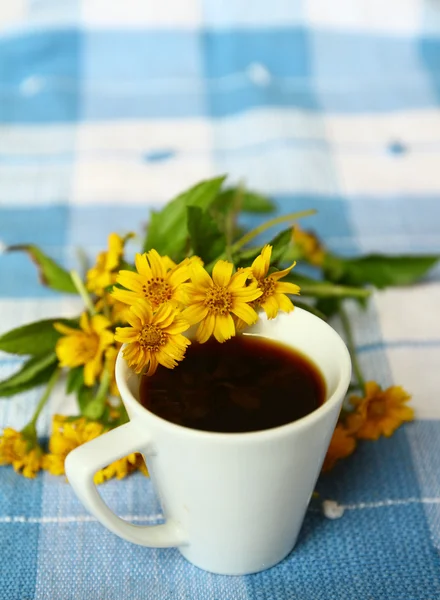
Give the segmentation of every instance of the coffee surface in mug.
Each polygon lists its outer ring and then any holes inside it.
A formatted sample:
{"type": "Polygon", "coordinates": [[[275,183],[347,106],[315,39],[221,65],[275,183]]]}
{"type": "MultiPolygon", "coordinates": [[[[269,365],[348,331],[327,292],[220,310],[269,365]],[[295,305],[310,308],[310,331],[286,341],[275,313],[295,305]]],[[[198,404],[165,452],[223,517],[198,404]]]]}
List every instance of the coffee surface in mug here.
{"type": "Polygon", "coordinates": [[[317,366],[305,356],[289,347],[264,337],[249,335],[240,335],[222,344],[213,339],[204,344],[192,343],[187,350],[184,360],[174,369],[170,370],[160,366],[152,377],[142,376],[140,386],[140,401],[148,410],[169,421],[189,428],[217,432],[233,433],[266,430],[298,420],[318,408],[325,401],[325,381],[317,366]]]}

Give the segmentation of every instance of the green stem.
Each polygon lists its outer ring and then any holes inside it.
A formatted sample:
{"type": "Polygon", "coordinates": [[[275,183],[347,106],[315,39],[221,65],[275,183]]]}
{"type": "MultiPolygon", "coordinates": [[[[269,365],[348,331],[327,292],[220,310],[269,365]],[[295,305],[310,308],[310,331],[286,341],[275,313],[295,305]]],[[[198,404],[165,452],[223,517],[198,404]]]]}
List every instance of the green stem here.
{"type": "MultiPolygon", "coordinates": [[[[262,233],[274,226],[287,222],[294,221],[301,218],[313,215],[317,212],[314,208],[308,210],[300,211],[273,218],[252,230],[248,232],[232,245],[230,249],[231,254],[241,248],[262,233]]],[[[224,259],[228,256],[227,252],[224,252],[204,268],[209,272],[211,272],[213,267],[218,260],[224,259]]]]}
{"type": "Polygon", "coordinates": [[[316,283],[318,284],[311,284],[307,283],[303,284],[299,281],[301,292],[301,296],[308,296],[318,298],[368,298],[371,292],[368,289],[329,284],[328,283],[324,284],[316,283]]]}
{"type": "Polygon", "coordinates": [[[56,368],[54,372],[49,380],[46,388],[37,406],[31,421],[34,426],[38,419],[40,414],[51,394],[54,387],[60,376],[61,372],[61,368],[56,368]]]}
{"type": "Polygon", "coordinates": [[[317,212],[314,208],[308,210],[300,211],[276,217],[267,221],[259,226],[248,232],[232,245],[233,252],[238,250],[247,244],[256,237],[270,228],[279,224],[297,220],[298,219],[313,215],[317,212]]]}
{"type": "Polygon", "coordinates": [[[354,373],[358,384],[365,394],[365,380],[362,374],[359,363],[357,358],[356,349],[351,326],[348,316],[345,310],[341,304],[339,308],[339,313],[341,320],[342,325],[345,333],[347,344],[348,349],[351,357],[353,368],[354,373]]]}
{"type": "Polygon", "coordinates": [[[55,385],[58,380],[61,373],[61,368],[56,368],[52,375],[42,396],[38,403],[32,418],[29,422],[21,431],[29,443],[31,449],[37,443],[36,424],[41,412],[46,404],[50,396],[55,385]]]}
{"type": "Polygon", "coordinates": [[[94,305],[86,288],[81,278],[76,270],[72,270],[70,273],[73,282],[87,309],[92,316],[96,314],[96,310],[94,305]]]}
{"type": "Polygon", "coordinates": [[[94,420],[98,420],[102,415],[104,411],[108,392],[110,384],[110,374],[108,369],[106,368],[103,373],[102,377],[96,396],[88,404],[82,414],[87,418],[94,420]]]}

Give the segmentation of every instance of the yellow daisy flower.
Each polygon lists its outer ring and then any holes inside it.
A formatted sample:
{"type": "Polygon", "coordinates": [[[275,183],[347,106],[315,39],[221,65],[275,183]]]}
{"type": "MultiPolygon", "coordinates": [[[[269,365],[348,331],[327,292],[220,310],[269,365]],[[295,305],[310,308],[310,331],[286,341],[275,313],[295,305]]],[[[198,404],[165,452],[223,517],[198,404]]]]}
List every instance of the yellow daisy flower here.
{"type": "Polygon", "coordinates": [[[12,465],[15,471],[20,473],[27,478],[34,478],[42,467],[43,453],[38,443],[33,442],[22,433],[10,428],[6,428],[0,438],[0,465],[12,465]]]}
{"type": "Polygon", "coordinates": [[[262,250],[261,254],[254,260],[251,267],[252,275],[257,280],[258,287],[261,291],[261,295],[258,299],[257,304],[262,307],[269,319],[275,318],[280,310],[285,312],[289,312],[293,310],[294,306],[286,294],[293,294],[297,295],[301,292],[298,285],[288,282],[280,282],[279,280],[288,275],[295,265],[295,261],[289,268],[266,275],[269,270],[272,251],[272,246],[266,244],[262,250]]]}
{"type": "Polygon", "coordinates": [[[186,259],[177,266],[167,257],[162,257],[153,249],[147,253],[135,255],[136,273],[121,269],[115,281],[127,289],[115,288],[112,293],[113,297],[126,304],[132,305],[139,299],[147,300],[154,310],[168,301],[178,303],[184,301],[181,284],[189,279],[189,270],[190,260],[186,259]]]}
{"type": "Polygon", "coordinates": [[[87,386],[92,386],[101,372],[103,364],[102,360],[104,351],[113,343],[114,339],[113,333],[107,329],[111,324],[109,320],[101,315],[95,315],[90,318],[85,311],[80,318],[80,329],[73,328],[61,323],[55,323],[54,328],[64,335],[58,340],[55,348],[61,367],[76,367],[84,364],[84,381],[87,386]]]}
{"type": "Polygon", "coordinates": [[[177,366],[177,362],[183,360],[186,349],[190,342],[182,333],[188,329],[189,325],[188,321],[184,319],[179,311],[170,303],[160,306],[157,312],[153,313],[151,306],[146,300],[139,300],[130,309],[128,320],[130,327],[116,328],[115,339],[119,342],[127,344],[123,354],[129,366],[139,373],[147,366],[147,375],[152,375],[156,370],[159,364],[171,369],[177,366]]]}
{"type": "Polygon", "coordinates": [[[371,381],[366,383],[364,398],[352,396],[349,400],[356,410],[347,417],[347,427],[357,438],[362,439],[376,440],[382,435],[390,437],[403,422],[414,420],[414,410],[405,404],[412,398],[401,386],[393,386],[383,391],[376,382],[371,381]]]}
{"type": "Polygon", "coordinates": [[[99,296],[103,295],[107,287],[115,283],[117,275],[115,271],[119,266],[121,258],[123,254],[124,244],[124,239],[115,233],[111,233],[108,238],[108,250],[98,254],[97,260],[95,266],[90,269],[87,273],[87,289],[91,292],[99,296]]]}
{"type": "Polygon", "coordinates": [[[333,468],[338,460],[345,458],[352,454],[356,447],[356,440],[344,426],[340,424],[338,424],[333,434],[322,468],[323,472],[327,472],[333,468]]]}
{"type": "MultiPolygon", "coordinates": [[[[82,417],[73,419],[60,415],[54,415],[52,423],[52,431],[49,443],[49,454],[45,455],[43,461],[43,468],[54,475],[61,475],[65,474],[64,463],[67,456],[73,449],[85,443],[94,439],[106,431],[101,423],[90,421],[82,417]]],[[[121,479],[136,469],[140,470],[148,475],[143,459],[140,454],[130,454],[130,455],[112,463],[95,474],[94,479],[95,484],[99,484],[114,477],[121,479]]]]}
{"type": "Polygon", "coordinates": [[[188,308],[183,312],[183,316],[192,324],[200,323],[196,333],[197,342],[204,343],[213,335],[220,342],[224,342],[236,334],[233,315],[249,325],[255,323],[258,318],[256,311],[249,304],[261,296],[261,292],[258,288],[256,282],[248,282],[250,274],[250,269],[242,269],[233,274],[233,263],[221,260],[215,264],[211,277],[201,265],[194,263],[191,267],[191,283],[185,285],[188,301],[188,308]]]}
{"type": "Polygon", "coordinates": [[[49,443],[49,454],[45,455],[43,462],[43,468],[54,475],[61,475],[65,473],[64,466],[64,462],[66,457],[72,450],[88,441],[96,438],[104,432],[104,427],[101,423],[89,421],[83,417],[73,419],[60,415],[54,415],[52,422],[52,431],[49,443]]]}
{"type": "Polygon", "coordinates": [[[311,264],[315,266],[322,266],[325,256],[325,250],[317,236],[310,232],[302,230],[297,224],[293,229],[292,236],[293,241],[299,248],[304,258],[311,264]]]}
{"type": "Polygon", "coordinates": [[[115,477],[118,479],[122,479],[134,471],[139,470],[145,475],[148,476],[148,471],[143,458],[139,453],[131,453],[131,454],[112,463],[95,474],[94,479],[95,484],[100,484],[115,477]]]}

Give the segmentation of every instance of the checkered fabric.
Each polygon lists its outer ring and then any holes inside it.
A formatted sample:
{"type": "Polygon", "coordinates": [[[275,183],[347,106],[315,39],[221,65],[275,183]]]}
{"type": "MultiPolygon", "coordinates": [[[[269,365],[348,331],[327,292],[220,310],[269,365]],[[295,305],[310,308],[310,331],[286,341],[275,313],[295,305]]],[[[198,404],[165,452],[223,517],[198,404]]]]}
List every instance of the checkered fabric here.
{"type": "MultiPolygon", "coordinates": [[[[274,198],[281,213],[314,206],[320,213],[303,224],[316,230],[332,250],[348,255],[377,251],[389,253],[440,253],[440,4],[434,0],[288,0],[219,2],[212,0],[110,2],[105,0],[1,0],[0,9],[0,243],[35,243],[67,266],[75,266],[80,246],[92,257],[105,246],[108,232],[142,231],[150,207],[157,207],[196,181],[222,173],[274,198]]],[[[64,480],[45,473],[32,482],[19,477],[8,467],[0,468],[0,600],[175,600],[316,600],[431,600],[440,598],[440,271],[437,267],[418,287],[375,293],[367,314],[350,305],[362,365],[369,378],[384,385],[401,384],[412,393],[418,420],[378,443],[364,443],[356,454],[318,482],[320,495],[345,509],[339,521],[325,518],[317,500],[311,503],[296,550],[278,566],[248,577],[220,577],[193,568],[174,550],[152,550],[131,545],[110,534],[87,513],[64,480]]],[[[33,265],[21,254],[0,255],[0,332],[42,317],[76,314],[80,303],[40,287],[33,265]]],[[[149,481],[140,474],[120,482],[108,482],[100,490],[115,512],[137,523],[155,523],[161,512],[149,481]]],[[[40,391],[0,400],[0,426],[23,427],[40,391]]],[[[42,419],[41,434],[47,434],[50,414],[67,406],[60,389],[42,419]]],[[[19,359],[0,353],[0,379],[19,367],[19,359]]]]}

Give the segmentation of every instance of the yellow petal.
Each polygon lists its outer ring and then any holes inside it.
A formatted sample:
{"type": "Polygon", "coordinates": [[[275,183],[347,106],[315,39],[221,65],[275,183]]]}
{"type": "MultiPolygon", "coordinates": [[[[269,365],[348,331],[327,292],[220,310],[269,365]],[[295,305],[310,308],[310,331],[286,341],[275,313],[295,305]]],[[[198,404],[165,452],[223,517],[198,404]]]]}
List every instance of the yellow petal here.
{"type": "Polygon", "coordinates": [[[244,269],[239,269],[232,277],[230,283],[228,287],[229,291],[234,292],[243,289],[248,279],[252,278],[252,271],[248,268],[244,269]]]}
{"type": "Polygon", "coordinates": [[[233,294],[235,298],[243,302],[251,302],[259,298],[262,294],[262,290],[255,285],[251,283],[250,285],[240,290],[234,290],[233,294]]]}
{"type": "Polygon", "coordinates": [[[194,304],[185,309],[182,313],[182,317],[192,325],[198,323],[206,317],[208,313],[208,308],[202,304],[198,303],[199,304],[194,304]]]}
{"type": "Polygon", "coordinates": [[[214,330],[214,335],[217,340],[221,343],[229,339],[235,335],[235,325],[231,315],[227,314],[228,315],[217,315],[214,330]]]}
{"type": "Polygon", "coordinates": [[[142,325],[147,323],[151,323],[153,318],[153,313],[150,305],[147,301],[139,300],[137,303],[130,307],[130,311],[134,313],[140,320],[142,325]]]}
{"type": "Polygon", "coordinates": [[[162,348],[155,354],[156,360],[157,358],[158,363],[164,366],[169,369],[173,369],[177,364],[177,360],[165,352],[164,348],[162,348]]]}
{"type": "MultiPolygon", "coordinates": [[[[165,255],[165,256],[162,257],[162,261],[166,271],[168,271],[175,268],[177,266],[175,262],[169,257],[165,255]]],[[[184,259],[186,260],[182,262],[184,262],[188,259],[184,259]]]]}
{"type": "Polygon", "coordinates": [[[204,268],[198,263],[192,263],[190,269],[191,278],[193,286],[200,291],[207,289],[213,285],[213,282],[211,278],[204,268]]]}
{"type": "Polygon", "coordinates": [[[124,243],[122,239],[119,235],[113,232],[108,237],[108,249],[106,264],[106,268],[110,271],[118,267],[120,258],[123,252],[123,245],[124,243]]]}
{"type": "Polygon", "coordinates": [[[90,334],[92,332],[89,320],[88,314],[85,312],[83,312],[80,317],[80,321],[79,321],[81,329],[85,332],[90,334]]]}
{"type": "Polygon", "coordinates": [[[196,333],[196,340],[200,343],[205,343],[211,336],[214,330],[216,318],[213,314],[208,314],[201,322],[196,333]]]}
{"type": "Polygon", "coordinates": [[[227,287],[231,279],[232,275],[233,268],[233,264],[229,262],[223,260],[219,260],[214,266],[212,274],[212,278],[215,284],[221,287],[227,287]]]}
{"type": "Polygon", "coordinates": [[[296,263],[296,261],[294,261],[291,266],[283,270],[275,272],[270,275],[273,279],[278,280],[284,277],[289,274],[291,270],[295,267],[296,263]]]}
{"type": "Polygon", "coordinates": [[[54,323],[54,327],[58,332],[63,334],[64,335],[78,334],[79,330],[68,326],[62,323],[54,323]]]}
{"type": "Polygon", "coordinates": [[[275,292],[277,293],[288,294],[299,295],[300,293],[300,288],[298,285],[288,282],[277,282],[275,288],[275,292]]]}
{"type": "Polygon", "coordinates": [[[183,283],[188,280],[190,276],[190,272],[189,261],[186,263],[181,263],[171,271],[168,274],[168,281],[173,288],[176,288],[183,283]]]}
{"type": "Polygon", "coordinates": [[[96,359],[89,361],[85,364],[84,369],[84,381],[85,385],[90,387],[91,386],[95,383],[97,372],[96,374],[97,368],[97,364],[95,360],[96,359]]]}
{"type": "Polygon", "coordinates": [[[154,354],[150,354],[150,360],[149,364],[148,369],[146,372],[147,377],[148,376],[152,376],[156,371],[158,366],[158,362],[156,357],[154,354]]]}
{"type": "Polygon", "coordinates": [[[151,249],[147,254],[148,261],[149,261],[153,277],[165,278],[166,274],[166,270],[161,257],[155,249],[151,249]]]}
{"type": "Polygon", "coordinates": [[[169,303],[165,303],[159,307],[157,311],[154,315],[152,319],[152,323],[159,325],[160,323],[161,328],[166,326],[171,323],[176,315],[176,312],[173,306],[169,303]]]}
{"type": "Polygon", "coordinates": [[[174,335],[179,334],[185,331],[190,327],[190,323],[185,319],[181,318],[176,318],[170,325],[163,329],[164,332],[170,335],[174,335]]]}
{"type": "Polygon", "coordinates": [[[91,326],[94,331],[98,333],[99,333],[103,330],[106,329],[111,326],[110,322],[105,316],[101,315],[94,315],[91,319],[91,326]]]}
{"type": "Polygon", "coordinates": [[[110,296],[123,303],[130,305],[135,303],[138,298],[140,297],[138,293],[131,291],[125,290],[118,288],[114,288],[110,296]]]}
{"type": "Polygon", "coordinates": [[[256,311],[252,307],[245,303],[241,302],[240,303],[236,303],[232,309],[233,313],[248,325],[254,324],[258,319],[258,315],[256,311]]]}
{"type": "Polygon", "coordinates": [[[268,319],[272,319],[276,317],[279,309],[278,304],[274,296],[271,296],[261,305],[266,314],[268,318],[268,319]]]}
{"type": "Polygon", "coordinates": [[[140,293],[142,293],[145,282],[145,278],[136,273],[129,271],[123,270],[119,272],[119,273],[115,281],[127,289],[140,293]]]}
{"type": "Polygon", "coordinates": [[[146,253],[142,254],[137,253],[135,256],[135,264],[137,272],[143,277],[148,280],[152,278],[152,271],[147,260],[147,256],[146,253]]]}
{"type": "Polygon", "coordinates": [[[131,343],[138,340],[139,334],[136,330],[131,327],[117,327],[115,334],[115,340],[124,343],[131,343]]]}
{"type": "Polygon", "coordinates": [[[272,250],[272,246],[268,245],[265,245],[262,250],[260,255],[256,257],[252,264],[251,268],[254,275],[257,279],[263,279],[266,275],[269,269],[272,250]]]}
{"type": "Polygon", "coordinates": [[[294,306],[290,299],[285,295],[283,294],[277,294],[276,293],[275,298],[281,311],[288,313],[294,310],[294,306]]]}

